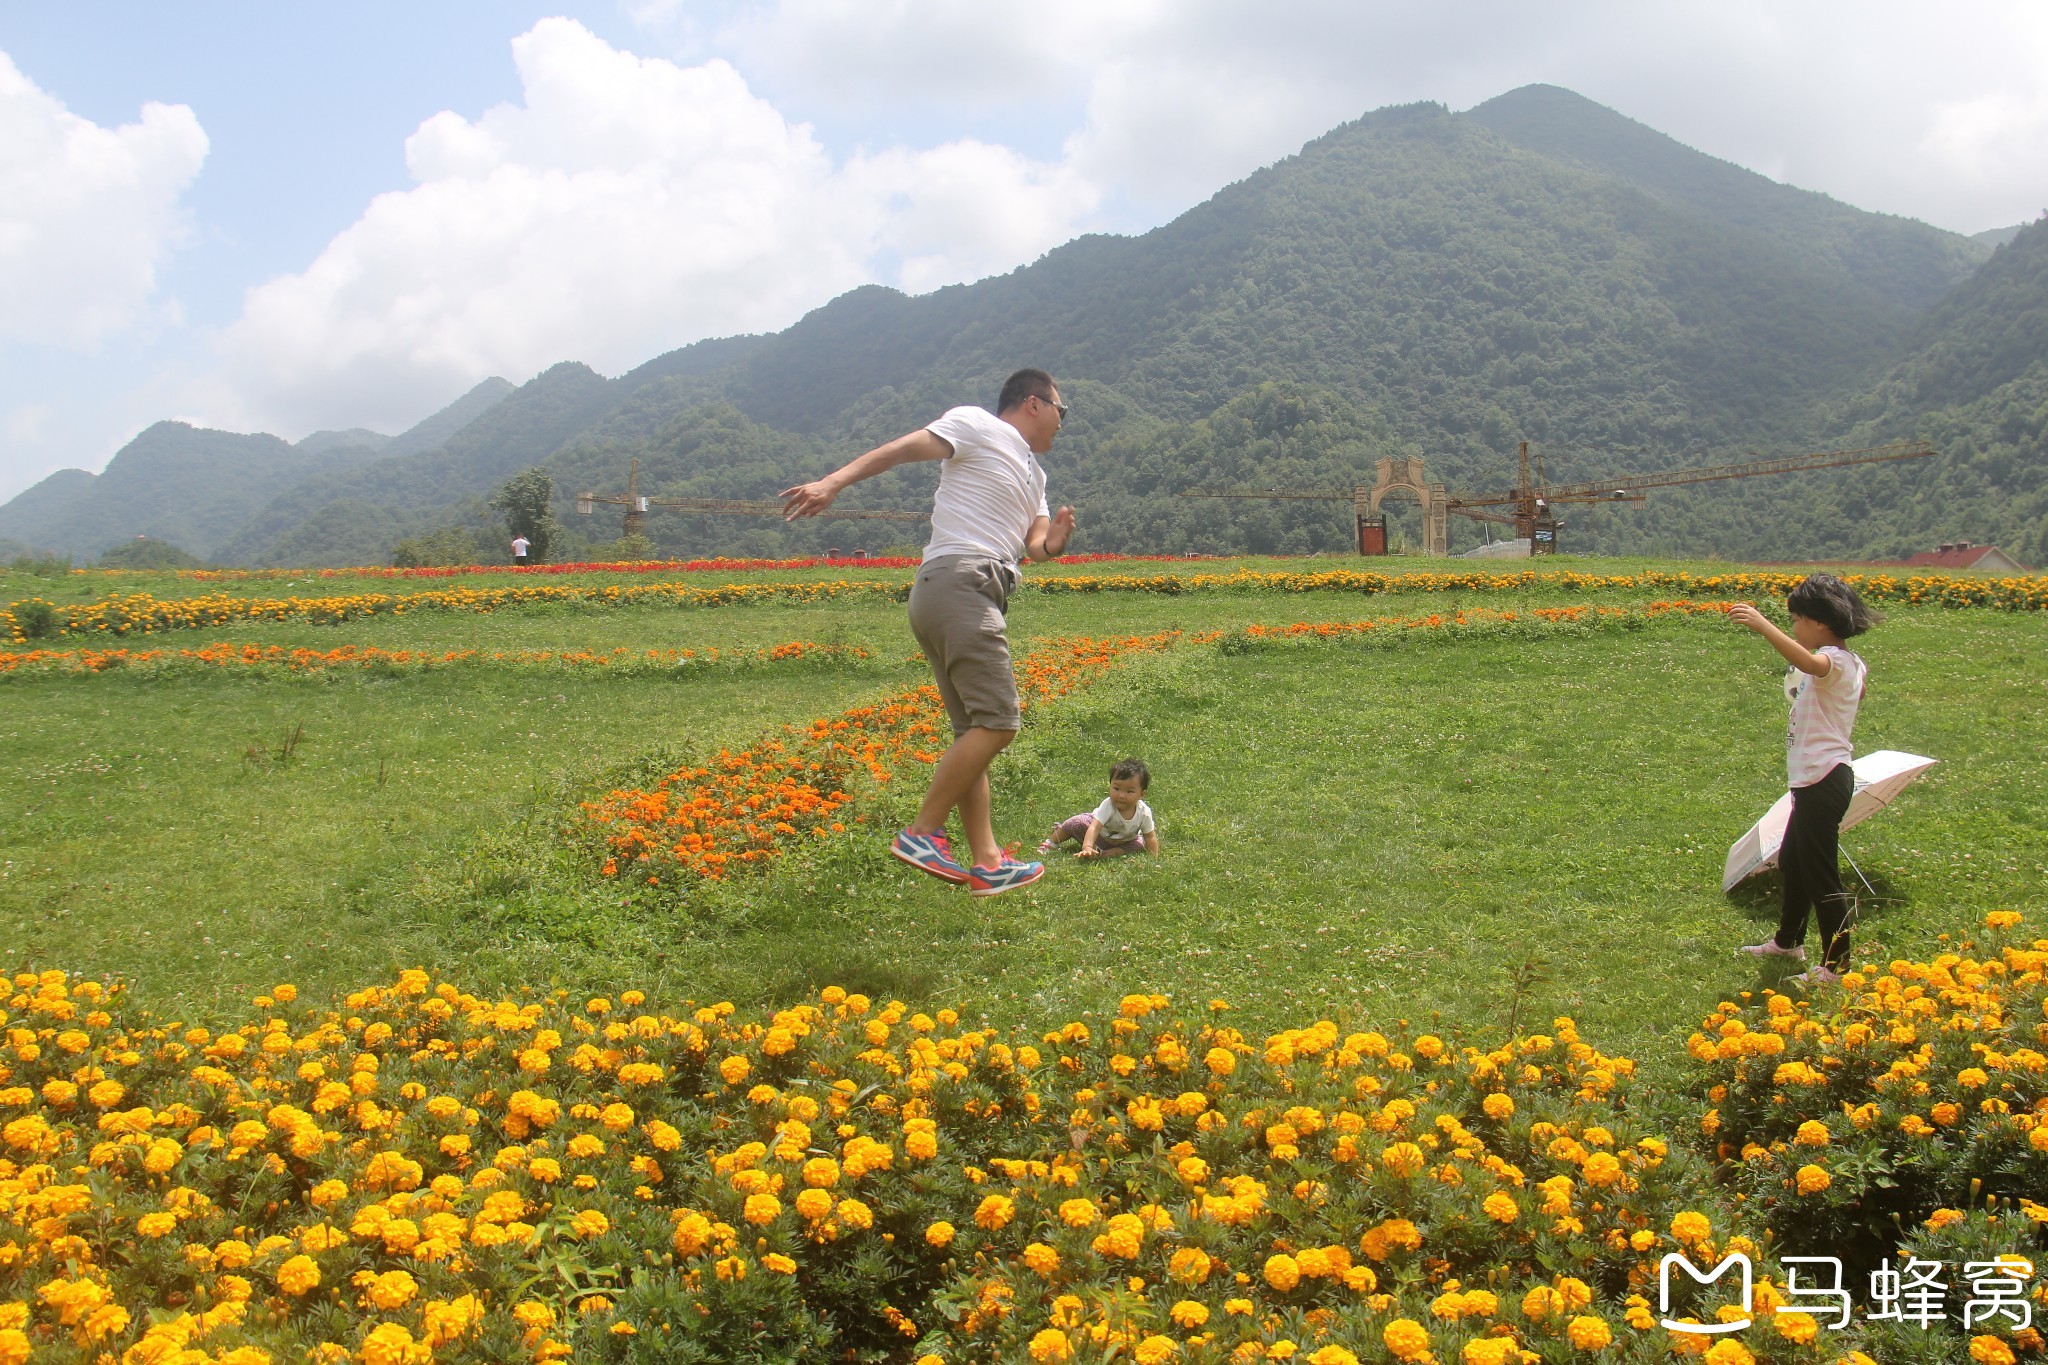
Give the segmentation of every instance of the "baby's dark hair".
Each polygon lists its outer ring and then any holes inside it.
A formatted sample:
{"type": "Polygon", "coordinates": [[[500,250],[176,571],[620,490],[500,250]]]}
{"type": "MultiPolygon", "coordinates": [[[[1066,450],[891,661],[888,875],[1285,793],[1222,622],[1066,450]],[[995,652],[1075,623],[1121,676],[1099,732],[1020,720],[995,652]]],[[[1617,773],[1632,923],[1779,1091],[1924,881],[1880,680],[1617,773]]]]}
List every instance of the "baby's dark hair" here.
{"type": "Polygon", "coordinates": [[[1141,791],[1147,791],[1149,787],[1149,769],[1143,761],[1136,758],[1127,758],[1116,763],[1111,769],[1110,778],[1111,782],[1128,780],[1135,777],[1138,781],[1141,791]]]}
{"type": "Polygon", "coordinates": [[[1838,639],[1846,640],[1865,632],[1882,618],[1868,607],[1853,588],[1832,574],[1816,573],[1807,577],[1788,594],[1787,607],[1790,612],[1826,626],[1838,639]]]}

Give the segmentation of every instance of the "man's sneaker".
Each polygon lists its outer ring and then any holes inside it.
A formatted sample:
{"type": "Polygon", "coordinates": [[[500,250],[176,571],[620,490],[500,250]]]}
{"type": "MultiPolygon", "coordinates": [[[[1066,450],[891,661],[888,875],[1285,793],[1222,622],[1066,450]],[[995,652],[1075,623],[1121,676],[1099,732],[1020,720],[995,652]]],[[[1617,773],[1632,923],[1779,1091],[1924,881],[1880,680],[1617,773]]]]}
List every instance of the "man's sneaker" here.
{"type": "Polygon", "coordinates": [[[890,850],[893,857],[950,884],[964,884],[970,882],[970,875],[951,854],[949,842],[943,833],[918,834],[906,828],[895,837],[890,850]]]}
{"type": "Polygon", "coordinates": [[[1042,862],[1020,862],[1006,855],[1000,865],[993,868],[974,866],[968,870],[968,884],[972,895],[976,897],[994,896],[1035,882],[1045,874],[1042,862]]]}
{"type": "Polygon", "coordinates": [[[1838,973],[1823,965],[1816,965],[1804,973],[1790,978],[1792,983],[1808,988],[1839,985],[1841,977],[1838,973]]]}
{"type": "Polygon", "coordinates": [[[1773,938],[1758,944],[1741,946],[1738,953],[1756,956],[1783,956],[1803,961],[1805,957],[1803,945],[1787,948],[1778,945],[1773,938]]]}

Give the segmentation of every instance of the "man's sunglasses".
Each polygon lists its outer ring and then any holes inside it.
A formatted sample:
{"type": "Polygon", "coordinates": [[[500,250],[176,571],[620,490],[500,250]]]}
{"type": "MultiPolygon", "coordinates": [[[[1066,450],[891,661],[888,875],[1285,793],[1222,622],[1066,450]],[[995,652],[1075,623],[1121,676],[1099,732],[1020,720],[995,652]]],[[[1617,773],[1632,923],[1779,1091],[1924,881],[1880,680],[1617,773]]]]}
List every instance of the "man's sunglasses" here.
{"type": "Polygon", "coordinates": [[[1046,404],[1055,410],[1062,422],[1069,410],[1066,406],[1039,395],[1032,395],[1039,401],[1046,404]]]}

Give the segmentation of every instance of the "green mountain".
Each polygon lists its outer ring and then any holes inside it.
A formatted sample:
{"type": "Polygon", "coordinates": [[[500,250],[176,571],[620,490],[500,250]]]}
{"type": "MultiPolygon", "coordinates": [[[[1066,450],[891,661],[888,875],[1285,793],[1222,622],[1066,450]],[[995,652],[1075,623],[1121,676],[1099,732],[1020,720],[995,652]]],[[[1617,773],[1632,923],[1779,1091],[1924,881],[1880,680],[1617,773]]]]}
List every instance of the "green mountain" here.
{"type": "MultiPolygon", "coordinates": [[[[452,525],[489,526],[484,500],[507,476],[538,463],[554,472],[563,519],[598,543],[616,534],[615,515],[581,519],[569,510],[579,488],[621,491],[636,459],[645,494],[763,498],[962,402],[989,402],[1006,372],[1035,362],[1057,374],[1073,411],[1049,464],[1055,498],[1081,508],[1082,549],[1132,551],[1342,550],[1350,544],[1349,511],[1338,504],[1203,501],[1177,496],[1198,486],[1344,489],[1368,479],[1379,456],[1418,454],[1457,492],[1499,491],[1512,483],[1516,442],[1531,440],[1558,482],[1904,436],[1938,441],[1941,460],[1671,491],[1641,510],[1589,509],[1569,521],[1568,548],[1779,558],[1901,552],[1941,538],[2020,536],[2040,468],[2038,300],[2048,281],[2034,227],[1998,249],[1909,220],[1861,211],[1710,158],[1569,92],[1538,85],[1458,114],[1432,104],[1383,109],[1333,131],[1149,234],[1082,237],[1009,274],[912,298],[880,286],[852,290],[777,335],[703,341],[609,380],[576,363],[557,366],[420,445],[327,443],[303,478],[277,479],[212,537],[163,533],[213,558],[266,563],[378,562],[398,538],[452,525]]],[[[754,554],[914,544],[915,526],[870,522],[807,523],[661,514],[648,527],[666,552],[754,554]]],[[[79,499],[76,479],[0,508],[0,536],[71,549],[41,527],[79,499]]],[[[935,470],[902,469],[847,494],[844,505],[924,511],[935,470]]],[[[1454,549],[1487,533],[1454,521],[1454,549]]]]}
{"type": "MultiPolygon", "coordinates": [[[[486,413],[514,387],[495,377],[478,385],[453,404],[395,438],[364,430],[314,433],[296,446],[266,434],[248,435],[193,427],[181,422],[158,422],[123,447],[99,475],[76,469],[55,472],[0,508],[0,537],[86,558],[141,536],[175,543],[203,558],[232,562],[246,558],[236,547],[269,508],[309,481],[340,478],[380,456],[432,450],[486,413]]],[[[371,563],[382,553],[378,544],[356,536],[373,552],[371,563]]]]}

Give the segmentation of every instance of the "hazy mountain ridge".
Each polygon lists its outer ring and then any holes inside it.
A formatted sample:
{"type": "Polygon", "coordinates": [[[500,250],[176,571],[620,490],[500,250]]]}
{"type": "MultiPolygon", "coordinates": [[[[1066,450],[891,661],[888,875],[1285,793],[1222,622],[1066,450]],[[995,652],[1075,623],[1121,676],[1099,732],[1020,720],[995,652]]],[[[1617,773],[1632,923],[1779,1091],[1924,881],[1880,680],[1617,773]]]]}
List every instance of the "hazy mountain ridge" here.
{"type": "MultiPolygon", "coordinates": [[[[1082,505],[1088,549],[1343,549],[1349,514],[1317,504],[1198,503],[1172,496],[1197,483],[1338,487],[1366,477],[1379,454],[1423,453],[1436,476],[1470,492],[1506,486],[1516,439],[1541,442],[1559,480],[1817,445],[1871,432],[1940,433],[1953,445],[1995,418],[2016,433],[1963,499],[1944,498],[1942,516],[1964,528],[1991,524],[1975,508],[2017,488],[2013,470],[2042,464],[2038,430],[1983,405],[2020,402],[2041,349],[2024,316],[1986,334],[1974,320],[2048,284],[2026,232],[2000,250],[1905,219],[1866,213],[1715,160],[1566,91],[1529,86],[1458,116],[1434,104],[1385,109],[1340,127],[1142,237],[1084,236],[1007,275],[914,297],[873,285],[836,298],[779,334],[700,341],[610,380],[568,362],[515,389],[492,380],[437,417],[433,450],[343,444],[352,433],[326,433],[314,470],[270,485],[209,553],[246,562],[378,562],[397,538],[458,520],[482,522],[481,500],[511,472],[547,462],[564,503],[581,486],[618,490],[638,457],[644,493],[760,498],[963,401],[991,402],[1000,377],[1023,362],[1051,368],[1075,411],[1050,461],[1061,499],[1082,505]]],[[[1723,485],[1581,519],[1575,547],[1783,557],[1912,541],[1933,524],[1923,489],[1942,482],[1935,469],[1889,466],[1841,475],[1723,485]]],[[[909,540],[915,529],[883,523],[780,524],[662,515],[649,528],[669,551],[755,553],[909,540]]],[[[81,484],[55,475],[0,510],[0,535],[73,549],[31,524],[80,532],[81,484]]],[[[924,509],[931,471],[900,471],[848,494],[848,504],[924,509]]],[[[616,513],[573,525],[613,535],[616,513]]]]}

